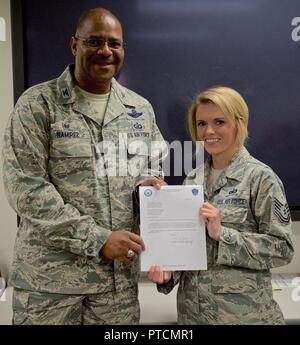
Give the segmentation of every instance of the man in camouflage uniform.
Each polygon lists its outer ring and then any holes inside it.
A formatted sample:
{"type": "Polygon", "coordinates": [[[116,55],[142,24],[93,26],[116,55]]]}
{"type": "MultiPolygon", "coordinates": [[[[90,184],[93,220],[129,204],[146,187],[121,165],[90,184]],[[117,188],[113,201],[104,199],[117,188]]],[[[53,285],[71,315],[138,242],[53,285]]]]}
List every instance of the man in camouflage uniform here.
{"type": "Polygon", "coordinates": [[[190,107],[189,116],[189,127],[192,140],[203,139],[205,150],[210,154],[203,169],[196,169],[189,174],[184,183],[188,185],[204,184],[204,205],[199,209],[206,225],[207,271],[169,272],[161,272],[157,266],[149,271],[149,279],[157,283],[159,292],[169,293],[179,281],[177,297],[178,323],[183,324],[284,324],[284,319],[281,310],[273,298],[270,269],[288,264],[291,260],[294,252],[291,236],[291,219],[282,182],[270,167],[252,157],[244,146],[247,136],[248,108],[243,99],[236,91],[226,87],[216,87],[204,91],[197,96],[190,107]],[[219,175],[211,182],[214,171],[219,175]],[[217,166],[221,161],[222,167],[217,166]]]}
{"type": "Polygon", "coordinates": [[[139,305],[137,296],[138,266],[136,259],[144,248],[142,238],[133,231],[132,192],[138,184],[149,185],[164,184],[160,167],[161,156],[165,155],[164,142],[156,123],[152,107],[147,100],[122,86],[113,78],[121,68],[124,58],[122,28],[118,19],[110,12],[100,7],[84,12],[78,20],[76,34],[71,40],[71,47],[75,60],[75,65],[69,65],[59,78],[30,88],[19,99],[6,127],[3,156],[4,160],[4,183],[9,202],[20,217],[10,284],[14,286],[13,311],[15,324],[102,324],[139,323],[139,305]],[[150,144],[154,140],[163,151],[151,150],[150,144]]]}

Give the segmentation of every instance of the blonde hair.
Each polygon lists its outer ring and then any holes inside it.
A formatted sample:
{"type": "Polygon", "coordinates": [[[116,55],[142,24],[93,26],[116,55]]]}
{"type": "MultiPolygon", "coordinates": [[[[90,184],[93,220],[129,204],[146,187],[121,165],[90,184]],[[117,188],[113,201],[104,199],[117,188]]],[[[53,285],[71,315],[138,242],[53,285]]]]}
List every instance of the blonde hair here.
{"type": "Polygon", "coordinates": [[[247,130],[249,114],[248,107],[245,101],[241,95],[236,91],[228,87],[218,86],[216,87],[210,88],[199,93],[194,99],[188,111],[188,130],[191,137],[194,142],[198,140],[197,136],[197,132],[196,121],[195,117],[197,109],[200,104],[211,103],[219,107],[225,115],[226,115],[232,120],[235,125],[236,131],[236,144],[238,148],[245,145],[246,141],[248,137],[248,128],[247,130]]]}

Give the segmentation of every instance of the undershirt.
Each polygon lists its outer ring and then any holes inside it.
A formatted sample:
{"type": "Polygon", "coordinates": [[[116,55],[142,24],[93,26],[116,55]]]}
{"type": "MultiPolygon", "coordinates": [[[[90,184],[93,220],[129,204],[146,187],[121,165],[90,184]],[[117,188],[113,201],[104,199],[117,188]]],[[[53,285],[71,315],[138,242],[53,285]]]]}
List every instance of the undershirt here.
{"type": "Polygon", "coordinates": [[[216,183],[219,177],[224,170],[225,169],[218,170],[211,167],[210,173],[208,179],[207,187],[211,190],[212,188],[216,183]]]}
{"type": "Polygon", "coordinates": [[[96,113],[98,119],[101,124],[102,124],[105,114],[110,94],[110,92],[106,94],[97,94],[88,92],[82,89],[78,86],[75,86],[88,101],[96,113]]]}

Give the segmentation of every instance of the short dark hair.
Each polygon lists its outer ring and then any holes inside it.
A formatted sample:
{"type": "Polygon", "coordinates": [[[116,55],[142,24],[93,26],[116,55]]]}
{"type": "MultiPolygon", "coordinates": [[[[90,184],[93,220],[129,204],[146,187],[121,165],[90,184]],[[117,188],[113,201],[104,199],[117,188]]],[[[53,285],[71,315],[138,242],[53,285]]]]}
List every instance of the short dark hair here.
{"type": "Polygon", "coordinates": [[[101,7],[96,7],[98,8],[93,8],[86,10],[83,12],[82,12],[77,21],[76,28],[76,32],[80,30],[82,27],[85,21],[90,17],[98,13],[101,13],[106,14],[112,17],[118,21],[121,24],[120,20],[110,11],[106,9],[101,7]]]}

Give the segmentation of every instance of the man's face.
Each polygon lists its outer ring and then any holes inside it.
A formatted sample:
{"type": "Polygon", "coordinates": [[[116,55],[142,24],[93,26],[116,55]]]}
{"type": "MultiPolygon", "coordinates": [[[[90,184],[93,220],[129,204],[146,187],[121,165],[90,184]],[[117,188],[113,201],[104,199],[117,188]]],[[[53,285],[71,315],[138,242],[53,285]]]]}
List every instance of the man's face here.
{"type": "Polygon", "coordinates": [[[111,81],[114,75],[116,75],[123,65],[124,54],[122,28],[118,20],[106,13],[99,13],[88,18],[76,32],[76,36],[72,38],[71,43],[72,52],[75,57],[75,77],[79,86],[87,91],[95,93],[104,93],[109,92],[111,81]]]}

